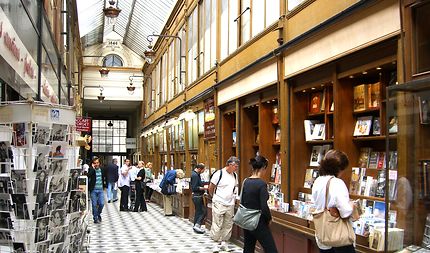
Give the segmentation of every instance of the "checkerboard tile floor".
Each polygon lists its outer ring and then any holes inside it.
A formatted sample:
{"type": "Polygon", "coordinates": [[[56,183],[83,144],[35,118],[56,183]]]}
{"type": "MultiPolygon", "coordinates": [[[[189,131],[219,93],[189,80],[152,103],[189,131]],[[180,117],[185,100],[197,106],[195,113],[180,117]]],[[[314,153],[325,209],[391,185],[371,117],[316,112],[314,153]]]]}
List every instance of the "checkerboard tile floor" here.
{"type": "MultiPolygon", "coordinates": [[[[153,203],[148,203],[148,212],[134,213],[136,212],[119,212],[118,202],[114,203],[106,203],[102,215],[102,222],[99,224],[95,224],[90,220],[90,240],[89,253],[128,253],[132,252],[153,253],[206,253],[213,252],[217,244],[210,239],[208,230],[205,234],[197,234],[193,232],[192,223],[185,219],[180,218],[176,216],[164,216],[163,211],[159,206],[153,203]]],[[[228,243],[228,251],[219,251],[236,253],[243,252],[241,248],[231,243],[228,243]]],[[[92,220],[92,216],[88,219],[92,220]]]]}

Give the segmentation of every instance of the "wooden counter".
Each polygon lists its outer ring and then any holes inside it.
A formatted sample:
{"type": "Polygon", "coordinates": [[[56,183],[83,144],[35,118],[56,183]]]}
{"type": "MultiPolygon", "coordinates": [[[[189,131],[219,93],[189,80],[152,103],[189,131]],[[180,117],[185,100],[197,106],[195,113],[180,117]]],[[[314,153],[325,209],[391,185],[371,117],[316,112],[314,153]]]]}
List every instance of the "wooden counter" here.
{"type": "MultiPolygon", "coordinates": [[[[184,189],[182,193],[178,193],[174,195],[170,195],[172,196],[172,210],[174,214],[182,218],[187,218],[189,217],[189,213],[191,197],[191,193],[190,189],[184,189]]],[[[163,207],[163,195],[160,191],[159,186],[158,188],[155,184],[150,186],[154,191],[151,197],[151,201],[157,204],[161,207],[163,207]]]]}

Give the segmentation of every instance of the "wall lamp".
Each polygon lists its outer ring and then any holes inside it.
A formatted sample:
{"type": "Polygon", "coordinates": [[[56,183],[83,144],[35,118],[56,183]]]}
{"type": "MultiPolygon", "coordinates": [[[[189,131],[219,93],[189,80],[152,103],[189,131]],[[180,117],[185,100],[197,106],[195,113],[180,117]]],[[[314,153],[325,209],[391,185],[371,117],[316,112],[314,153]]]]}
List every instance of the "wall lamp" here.
{"type": "Polygon", "coordinates": [[[134,74],[131,76],[129,76],[129,80],[130,80],[129,86],[127,86],[127,89],[131,96],[134,92],[136,87],[134,86],[133,85],[133,79],[137,77],[145,78],[144,77],[143,75],[134,75],[134,74]]]}
{"type": "Polygon", "coordinates": [[[146,60],[148,64],[152,64],[154,62],[155,56],[156,55],[152,45],[153,37],[170,38],[174,38],[179,40],[179,50],[180,54],[179,67],[180,72],[179,77],[179,82],[181,86],[183,84],[182,79],[182,74],[186,72],[182,69],[182,58],[186,58],[182,54],[182,41],[180,37],[179,36],[169,35],[157,34],[147,35],[147,40],[149,43],[148,48],[149,49],[144,52],[145,60],[146,60]]]}

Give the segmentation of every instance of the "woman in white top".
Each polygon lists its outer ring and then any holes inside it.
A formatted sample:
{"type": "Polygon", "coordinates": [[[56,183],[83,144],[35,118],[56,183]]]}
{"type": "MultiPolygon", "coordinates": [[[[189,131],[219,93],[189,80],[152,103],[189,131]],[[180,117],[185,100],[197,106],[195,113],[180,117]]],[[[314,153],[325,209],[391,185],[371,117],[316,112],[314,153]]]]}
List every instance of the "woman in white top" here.
{"type": "MultiPolygon", "coordinates": [[[[347,187],[342,179],[337,178],[347,167],[349,163],[347,155],[343,152],[336,150],[329,150],[321,161],[319,170],[320,176],[315,181],[312,188],[312,199],[315,204],[316,211],[324,210],[325,206],[326,185],[329,179],[332,178],[329,185],[328,202],[327,207],[334,216],[339,215],[343,218],[347,218],[351,216],[353,211],[353,205],[350,203],[349,194],[347,187]]],[[[319,242],[316,237],[316,241],[321,253],[355,253],[354,245],[353,244],[340,247],[333,247],[325,245],[319,242]]]]}

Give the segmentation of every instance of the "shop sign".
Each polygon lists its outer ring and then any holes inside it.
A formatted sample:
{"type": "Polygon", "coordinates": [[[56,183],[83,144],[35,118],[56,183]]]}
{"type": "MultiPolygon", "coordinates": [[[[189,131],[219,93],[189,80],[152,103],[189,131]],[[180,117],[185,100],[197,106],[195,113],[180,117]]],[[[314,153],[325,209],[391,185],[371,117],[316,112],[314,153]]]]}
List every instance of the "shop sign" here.
{"type": "Polygon", "coordinates": [[[91,118],[87,117],[76,117],[75,123],[76,129],[76,131],[86,132],[90,132],[91,130],[91,118]]]}
{"type": "Polygon", "coordinates": [[[37,93],[38,89],[37,88],[38,84],[37,79],[37,70],[38,68],[36,63],[18,36],[9,20],[1,7],[0,8],[0,54],[5,60],[16,72],[26,83],[33,93],[37,93]]]}
{"type": "Polygon", "coordinates": [[[207,139],[215,138],[215,114],[214,99],[213,97],[204,101],[205,110],[204,121],[204,137],[207,139]]]}
{"type": "Polygon", "coordinates": [[[136,149],[136,138],[126,138],[126,148],[129,149],[136,149]]]}

